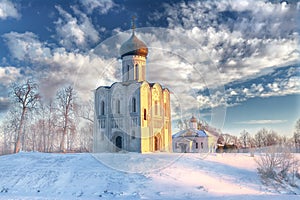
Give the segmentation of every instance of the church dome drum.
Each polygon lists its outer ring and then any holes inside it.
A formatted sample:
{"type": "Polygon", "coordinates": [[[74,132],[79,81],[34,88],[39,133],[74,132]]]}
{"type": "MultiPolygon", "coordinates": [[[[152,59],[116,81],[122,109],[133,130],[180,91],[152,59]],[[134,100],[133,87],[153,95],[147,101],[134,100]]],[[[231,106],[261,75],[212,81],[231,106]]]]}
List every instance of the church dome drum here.
{"type": "Polygon", "coordinates": [[[133,55],[137,55],[145,57],[148,55],[148,49],[145,43],[139,39],[135,36],[134,32],[133,32],[130,38],[125,42],[121,45],[120,52],[121,58],[125,57],[123,56],[133,55]]]}

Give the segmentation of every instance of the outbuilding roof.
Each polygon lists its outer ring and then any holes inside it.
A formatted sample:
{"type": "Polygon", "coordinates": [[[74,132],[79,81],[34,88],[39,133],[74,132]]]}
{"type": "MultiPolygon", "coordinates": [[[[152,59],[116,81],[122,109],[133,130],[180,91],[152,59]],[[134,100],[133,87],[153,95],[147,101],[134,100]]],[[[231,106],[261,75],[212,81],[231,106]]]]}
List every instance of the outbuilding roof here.
{"type": "Polygon", "coordinates": [[[198,130],[190,128],[189,129],[183,130],[178,132],[172,136],[172,138],[183,137],[208,137],[208,136],[205,131],[206,130],[198,130]]]}

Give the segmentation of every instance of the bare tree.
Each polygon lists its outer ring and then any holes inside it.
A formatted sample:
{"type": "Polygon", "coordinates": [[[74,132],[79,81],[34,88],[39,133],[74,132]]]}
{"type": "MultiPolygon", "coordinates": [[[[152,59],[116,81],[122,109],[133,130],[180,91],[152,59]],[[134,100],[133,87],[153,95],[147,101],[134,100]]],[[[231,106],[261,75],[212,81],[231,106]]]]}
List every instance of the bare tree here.
{"type": "Polygon", "coordinates": [[[54,150],[55,142],[58,130],[57,131],[58,124],[57,126],[58,120],[58,113],[54,111],[56,111],[56,109],[54,103],[52,100],[50,100],[45,108],[46,108],[47,118],[46,116],[47,126],[47,133],[46,141],[47,139],[46,146],[46,152],[53,152],[54,150]]]}
{"type": "Polygon", "coordinates": [[[255,134],[255,137],[254,135],[256,146],[259,148],[263,147],[267,145],[266,142],[266,136],[268,133],[268,131],[264,128],[260,130],[255,134]]]}
{"type": "Polygon", "coordinates": [[[68,134],[68,129],[72,128],[71,127],[72,119],[71,115],[73,114],[74,102],[74,96],[75,98],[74,90],[72,86],[68,86],[68,87],[62,89],[58,91],[57,96],[58,104],[60,112],[61,110],[62,124],[62,136],[60,144],[60,151],[65,152],[66,150],[66,146],[65,146],[67,134],[68,134]]]}
{"type": "Polygon", "coordinates": [[[251,147],[251,135],[245,130],[243,130],[240,134],[240,139],[242,143],[242,147],[245,148],[251,147]]]}
{"type": "Polygon", "coordinates": [[[255,160],[258,166],[257,170],[261,177],[264,184],[268,184],[268,179],[272,179],[279,183],[281,186],[284,181],[294,187],[298,187],[295,180],[295,176],[298,177],[299,175],[298,169],[299,165],[299,161],[295,158],[293,154],[288,151],[288,149],[284,149],[280,152],[279,153],[275,147],[270,147],[266,153],[262,154],[258,157],[255,160]]]}
{"type": "Polygon", "coordinates": [[[90,99],[88,102],[84,103],[82,102],[80,106],[75,106],[77,107],[78,117],[79,117],[87,121],[87,122],[94,123],[94,104],[90,99]]]}
{"type": "Polygon", "coordinates": [[[295,146],[297,152],[299,152],[300,148],[300,119],[298,119],[295,126],[295,130],[293,136],[293,138],[295,146]]]}
{"type": "Polygon", "coordinates": [[[21,110],[20,122],[19,124],[16,141],[14,151],[14,153],[18,153],[20,151],[21,147],[21,141],[23,138],[25,121],[25,117],[28,111],[29,110],[33,109],[40,98],[40,97],[37,90],[38,89],[38,85],[34,82],[32,80],[28,79],[25,83],[16,83],[12,85],[12,91],[10,94],[14,102],[15,103],[20,106],[21,110]]]}
{"type": "Polygon", "coordinates": [[[277,145],[279,142],[279,138],[278,134],[274,131],[273,130],[269,130],[267,134],[265,140],[266,138],[266,145],[269,146],[277,145]]]}
{"type": "Polygon", "coordinates": [[[221,134],[218,140],[220,140],[218,141],[222,143],[221,144],[223,143],[224,145],[229,144],[236,144],[237,142],[237,137],[229,134],[227,133],[223,134],[221,134]]]}
{"type": "Polygon", "coordinates": [[[78,121],[80,122],[80,129],[78,129],[77,136],[78,143],[79,149],[77,149],[81,152],[88,152],[92,150],[93,132],[93,125],[94,121],[93,117],[94,113],[94,104],[91,100],[87,102],[81,102],[80,106],[78,106],[77,113],[78,117],[79,117],[78,121]]]}

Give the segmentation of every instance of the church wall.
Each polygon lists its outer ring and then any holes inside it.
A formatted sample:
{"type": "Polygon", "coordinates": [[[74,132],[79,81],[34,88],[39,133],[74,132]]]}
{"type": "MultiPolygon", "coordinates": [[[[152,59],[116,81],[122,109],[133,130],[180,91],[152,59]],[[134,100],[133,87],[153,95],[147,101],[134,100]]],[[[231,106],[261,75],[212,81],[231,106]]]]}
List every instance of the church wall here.
{"type": "Polygon", "coordinates": [[[150,146],[150,138],[151,140],[150,131],[150,123],[151,117],[150,113],[151,103],[151,96],[150,87],[148,83],[147,82],[143,82],[140,89],[140,100],[141,98],[140,105],[140,113],[141,113],[140,117],[141,123],[140,122],[141,132],[141,151],[142,153],[151,151],[150,146]]]}
{"type": "Polygon", "coordinates": [[[179,153],[205,153],[209,152],[208,139],[208,137],[176,137],[178,138],[173,138],[173,151],[179,153]]]}
{"type": "Polygon", "coordinates": [[[140,120],[139,118],[140,114],[139,110],[140,104],[140,97],[139,90],[140,84],[136,82],[128,85],[123,85],[119,83],[116,83],[111,86],[111,88],[105,87],[101,87],[96,90],[95,95],[95,112],[94,143],[94,152],[112,151],[116,151],[115,145],[117,136],[122,136],[122,149],[129,151],[141,152],[140,145],[140,120]],[[132,97],[135,97],[136,108],[134,113],[133,109],[132,97]],[[104,102],[105,106],[104,112],[101,103],[104,102]]]}
{"type": "Polygon", "coordinates": [[[165,146],[165,151],[172,152],[172,141],[171,124],[171,118],[170,101],[170,93],[168,89],[164,89],[163,92],[163,101],[164,119],[164,124],[165,146]]]}
{"type": "Polygon", "coordinates": [[[157,82],[151,86],[147,82],[137,83],[139,82],[126,83],[128,84],[119,83],[115,83],[110,87],[101,87],[96,90],[95,97],[95,108],[96,118],[95,122],[94,149],[95,152],[111,151],[116,151],[116,139],[118,136],[122,137],[122,149],[128,151],[140,152],[165,151],[171,152],[172,150],[171,124],[170,101],[170,96],[169,91],[165,89],[163,90],[157,82]],[[135,98],[136,108],[135,112],[133,112],[133,97],[135,98]],[[102,108],[102,101],[105,105],[103,114],[102,108]],[[158,141],[158,144],[155,143],[155,136],[158,141]],[[146,116],[144,116],[144,112],[146,112],[146,116]]]}
{"type": "Polygon", "coordinates": [[[170,152],[172,151],[171,127],[171,123],[169,97],[170,99],[168,90],[163,91],[160,84],[156,83],[150,86],[147,82],[143,82],[141,89],[141,105],[140,109],[141,115],[140,120],[141,118],[142,141],[141,145],[142,149],[142,152],[162,151],[166,151],[170,152]],[[144,112],[146,112],[146,121],[145,119],[144,112]]]}
{"type": "Polygon", "coordinates": [[[156,83],[151,87],[151,97],[152,95],[151,102],[151,113],[152,125],[151,123],[152,132],[153,134],[151,140],[150,138],[150,143],[151,151],[157,151],[157,149],[155,149],[155,137],[158,137],[159,141],[159,149],[163,149],[164,145],[164,135],[162,132],[164,127],[163,114],[163,102],[162,89],[160,85],[156,83]]]}
{"type": "Polygon", "coordinates": [[[107,151],[108,149],[108,138],[106,137],[107,133],[107,131],[104,127],[108,127],[108,122],[107,115],[109,111],[109,101],[107,100],[109,97],[109,89],[105,87],[99,87],[95,92],[95,112],[94,127],[95,125],[94,132],[94,152],[100,152],[107,151]],[[101,113],[101,102],[104,102],[104,113],[101,113]]]}
{"type": "Polygon", "coordinates": [[[128,113],[127,114],[127,122],[128,128],[127,126],[128,140],[128,150],[130,151],[141,152],[141,139],[140,141],[141,135],[141,128],[140,123],[141,125],[140,114],[140,85],[142,84],[136,82],[131,84],[127,87],[126,88],[127,108],[128,113]],[[135,109],[134,106],[133,97],[135,100],[135,109]]]}

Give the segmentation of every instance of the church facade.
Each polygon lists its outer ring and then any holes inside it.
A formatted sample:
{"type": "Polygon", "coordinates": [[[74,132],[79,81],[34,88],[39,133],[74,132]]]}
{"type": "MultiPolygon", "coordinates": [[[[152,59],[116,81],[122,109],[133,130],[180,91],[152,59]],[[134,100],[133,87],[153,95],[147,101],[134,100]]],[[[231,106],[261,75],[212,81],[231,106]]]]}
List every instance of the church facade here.
{"type": "Polygon", "coordinates": [[[216,144],[213,140],[215,137],[210,134],[207,130],[202,129],[198,129],[198,124],[197,120],[194,116],[190,119],[189,124],[189,128],[180,131],[172,136],[173,138],[173,152],[182,153],[203,153],[214,152],[216,148],[216,144]]]}
{"type": "Polygon", "coordinates": [[[120,49],[120,54],[122,62],[122,81],[113,83],[111,86],[100,86],[95,91],[95,105],[94,128],[94,142],[93,149],[94,153],[103,152],[116,152],[121,151],[138,152],[142,153],[160,151],[171,152],[172,148],[170,94],[168,89],[163,87],[158,83],[149,83],[146,79],[146,62],[148,53],[148,49],[144,42],[137,38],[133,27],[131,36],[127,41],[123,43],[120,49]]]}

